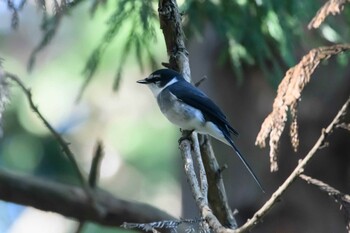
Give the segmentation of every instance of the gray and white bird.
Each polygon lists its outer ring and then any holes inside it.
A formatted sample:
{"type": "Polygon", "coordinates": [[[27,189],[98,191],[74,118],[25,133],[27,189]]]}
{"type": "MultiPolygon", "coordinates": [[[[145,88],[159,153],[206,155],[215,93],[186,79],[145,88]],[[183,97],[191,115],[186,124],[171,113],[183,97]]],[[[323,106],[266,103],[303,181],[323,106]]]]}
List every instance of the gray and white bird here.
{"type": "Polygon", "coordinates": [[[161,69],[154,72],[144,79],[136,82],[144,85],[145,84],[149,87],[157,101],[158,104],[161,111],[169,121],[184,130],[195,131],[201,134],[207,134],[215,138],[232,147],[238,156],[252,176],[260,188],[263,189],[257,177],[234,143],[231,134],[237,136],[238,132],[229,124],[224,114],[216,104],[205,94],[200,90],[185,80],[181,74],[171,69],[161,69]]]}

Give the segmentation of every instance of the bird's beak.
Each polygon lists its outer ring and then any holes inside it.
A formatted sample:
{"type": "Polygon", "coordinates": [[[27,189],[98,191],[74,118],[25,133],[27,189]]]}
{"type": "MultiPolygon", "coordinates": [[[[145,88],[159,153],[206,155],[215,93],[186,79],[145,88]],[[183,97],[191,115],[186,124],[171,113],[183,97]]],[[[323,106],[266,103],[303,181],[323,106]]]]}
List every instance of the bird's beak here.
{"type": "Polygon", "coordinates": [[[137,83],[142,84],[148,84],[148,83],[146,79],[142,79],[144,80],[138,80],[137,83]]]}

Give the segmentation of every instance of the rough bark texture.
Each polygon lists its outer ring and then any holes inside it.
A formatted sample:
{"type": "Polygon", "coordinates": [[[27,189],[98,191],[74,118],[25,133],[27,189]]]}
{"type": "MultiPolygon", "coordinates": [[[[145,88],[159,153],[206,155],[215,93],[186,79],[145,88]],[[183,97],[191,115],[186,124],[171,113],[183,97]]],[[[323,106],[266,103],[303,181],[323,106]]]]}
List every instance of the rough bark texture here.
{"type": "Polygon", "coordinates": [[[158,8],[160,23],[160,28],[162,29],[169,57],[169,63],[168,67],[175,70],[179,71],[184,77],[187,81],[191,82],[191,77],[188,56],[188,52],[186,49],[184,39],[184,35],[181,24],[181,15],[178,8],[177,4],[175,0],[159,0],[159,10],[158,8]]]}

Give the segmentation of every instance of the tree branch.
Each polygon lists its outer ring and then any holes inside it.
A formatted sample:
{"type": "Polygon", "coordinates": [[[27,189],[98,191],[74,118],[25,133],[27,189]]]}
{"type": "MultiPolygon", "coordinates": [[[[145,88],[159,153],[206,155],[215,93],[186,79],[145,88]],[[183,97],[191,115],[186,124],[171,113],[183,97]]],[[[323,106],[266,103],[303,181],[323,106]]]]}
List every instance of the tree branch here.
{"type": "Polygon", "coordinates": [[[313,185],[317,187],[321,190],[325,192],[331,197],[338,203],[340,204],[340,209],[343,213],[346,225],[346,228],[348,231],[350,233],[350,195],[343,193],[327,184],[319,180],[312,178],[312,177],[301,174],[299,177],[308,183],[313,185]]]}
{"type": "Polygon", "coordinates": [[[33,101],[31,92],[17,76],[9,73],[5,72],[5,77],[10,79],[16,83],[23,91],[27,98],[30,106],[57,141],[73,166],[77,173],[83,188],[42,180],[33,177],[29,178],[0,170],[0,189],[5,191],[0,193],[0,199],[7,201],[30,206],[46,211],[50,211],[58,213],[68,217],[73,217],[80,222],[77,232],[81,230],[85,221],[94,221],[104,225],[119,226],[126,221],[155,221],[161,219],[176,219],[153,207],[147,205],[125,201],[114,197],[110,194],[104,191],[97,189],[96,184],[97,184],[99,165],[103,154],[101,143],[98,144],[92,163],[91,170],[88,183],[81,172],[73,154],[68,145],[61,136],[42,115],[36,106],[33,101]]]}
{"type": "Polygon", "coordinates": [[[208,183],[209,189],[209,202],[213,209],[215,215],[224,226],[235,229],[238,226],[235,218],[234,217],[233,212],[228,204],[228,200],[225,189],[222,176],[222,172],[214,154],[211,144],[209,141],[209,137],[205,135],[202,135],[203,141],[201,144],[201,152],[206,172],[207,177],[209,184],[208,183]]]}
{"type": "Polygon", "coordinates": [[[308,153],[303,160],[301,160],[295,169],[279,188],[275,191],[269,200],[256,212],[252,218],[247,221],[244,225],[235,231],[235,233],[247,232],[255,226],[268,212],[272,208],[275,203],[277,203],[280,198],[293,182],[303,171],[305,167],[314,156],[316,153],[324,144],[327,137],[337,126],[339,122],[341,117],[345,114],[350,103],[350,97],[349,97],[337,114],[333,120],[326,129],[323,129],[321,134],[319,138],[312,148],[308,153]]]}
{"type": "Polygon", "coordinates": [[[56,131],[40,112],[37,107],[34,103],[32,98],[32,94],[31,92],[17,76],[7,72],[5,72],[5,77],[10,79],[16,83],[22,90],[26,96],[29,103],[30,107],[36,114],[53,136],[62,148],[63,151],[73,166],[74,169],[77,173],[80,181],[87,193],[91,193],[90,188],[88,184],[80,170],[78,164],[75,159],[75,157],[73,153],[70,149],[67,142],[62,138],[60,134],[56,131]]]}
{"type": "Polygon", "coordinates": [[[203,195],[201,191],[195,171],[192,158],[191,151],[191,145],[188,140],[183,140],[180,144],[180,148],[182,156],[182,160],[184,161],[184,170],[186,174],[187,180],[190,186],[192,192],[195,199],[196,204],[200,211],[201,215],[208,223],[210,227],[214,229],[214,232],[218,232],[215,230],[220,230],[225,229],[221,224],[214,214],[209,206],[208,201],[203,195]]]}
{"type": "Polygon", "coordinates": [[[208,184],[207,177],[201,154],[201,152],[198,138],[198,134],[195,132],[193,133],[192,134],[192,143],[193,141],[192,148],[193,148],[192,152],[192,156],[194,156],[198,165],[199,174],[200,190],[205,200],[208,200],[208,184]]]}
{"type": "Polygon", "coordinates": [[[44,211],[51,211],[76,219],[81,222],[86,221],[90,221],[109,226],[114,226],[118,227],[126,221],[131,222],[152,222],[161,219],[175,219],[174,217],[150,205],[122,200],[103,190],[92,190],[94,197],[94,203],[91,202],[88,195],[85,190],[76,186],[69,185],[51,181],[37,177],[23,175],[5,170],[0,169],[0,199],[6,201],[28,206],[31,206],[44,211]]]}
{"type": "MultiPolygon", "coordinates": [[[[214,232],[221,233],[241,233],[246,232],[252,229],[271,209],[290,186],[293,182],[303,171],[305,167],[325,142],[328,135],[336,128],[339,123],[340,119],[346,112],[349,106],[350,102],[350,97],[349,97],[337,114],[333,120],[327,128],[322,130],[322,132],[319,138],[315,144],[303,160],[301,160],[297,166],[291,174],[279,188],[275,192],[267,202],[256,212],[252,218],[248,220],[245,224],[236,230],[228,229],[222,226],[207,204],[203,199],[201,195],[198,183],[193,182],[194,178],[189,180],[192,189],[195,193],[196,199],[196,203],[200,208],[202,215],[210,225],[214,232]]],[[[180,147],[182,152],[183,160],[186,161],[185,168],[186,173],[188,178],[197,176],[192,172],[193,164],[192,159],[189,152],[191,148],[190,144],[186,141],[181,141],[180,147]]]]}
{"type": "Polygon", "coordinates": [[[162,29],[169,57],[169,68],[179,71],[183,75],[185,79],[189,82],[191,81],[191,75],[188,57],[188,52],[186,49],[184,39],[184,35],[181,24],[181,15],[179,9],[177,5],[176,0],[159,0],[159,6],[158,10],[160,22],[160,28],[162,29]]]}
{"type": "MultiPolygon", "coordinates": [[[[185,171],[188,182],[191,187],[192,194],[200,211],[203,218],[205,218],[211,227],[215,226],[222,227],[221,223],[223,223],[229,227],[236,227],[237,224],[229,207],[226,198],[219,200],[216,199],[226,197],[225,189],[222,181],[218,180],[216,175],[218,171],[217,168],[218,167],[217,162],[212,150],[208,150],[211,146],[209,140],[206,140],[205,143],[200,145],[200,152],[196,146],[199,143],[196,137],[193,142],[194,148],[194,154],[199,170],[200,176],[199,183],[195,173],[192,159],[190,142],[187,140],[183,140],[180,144],[180,149],[183,156],[185,171]],[[212,184],[219,183],[219,185],[209,185],[209,193],[210,201],[208,204],[208,189],[203,185],[207,186],[207,174],[211,174],[209,178],[209,183],[212,184]],[[205,151],[204,158],[202,154],[202,159],[199,159],[200,154],[205,151]],[[214,211],[214,215],[213,212],[209,206],[213,207],[214,211]],[[217,164],[217,167],[210,165],[211,164],[217,164]],[[216,216],[216,214],[219,218],[219,221],[216,216]]],[[[188,57],[188,53],[185,47],[184,36],[181,24],[181,16],[175,0],[159,0],[159,11],[160,26],[163,32],[169,57],[169,64],[164,64],[168,67],[179,71],[187,81],[191,82],[190,69],[188,57]]]]}

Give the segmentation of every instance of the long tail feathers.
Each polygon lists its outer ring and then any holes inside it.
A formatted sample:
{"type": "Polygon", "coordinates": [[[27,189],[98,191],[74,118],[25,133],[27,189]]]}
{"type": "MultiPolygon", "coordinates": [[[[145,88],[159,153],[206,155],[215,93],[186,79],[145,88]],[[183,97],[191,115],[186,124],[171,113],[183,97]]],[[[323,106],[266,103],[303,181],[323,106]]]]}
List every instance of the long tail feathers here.
{"type": "Polygon", "coordinates": [[[265,192],[259,180],[248,163],[247,162],[241,153],[233,142],[231,138],[229,138],[225,137],[229,143],[235,151],[238,156],[243,163],[244,165],[252,176],[259,187],[262,191],[264,194],[265,192]]]}

